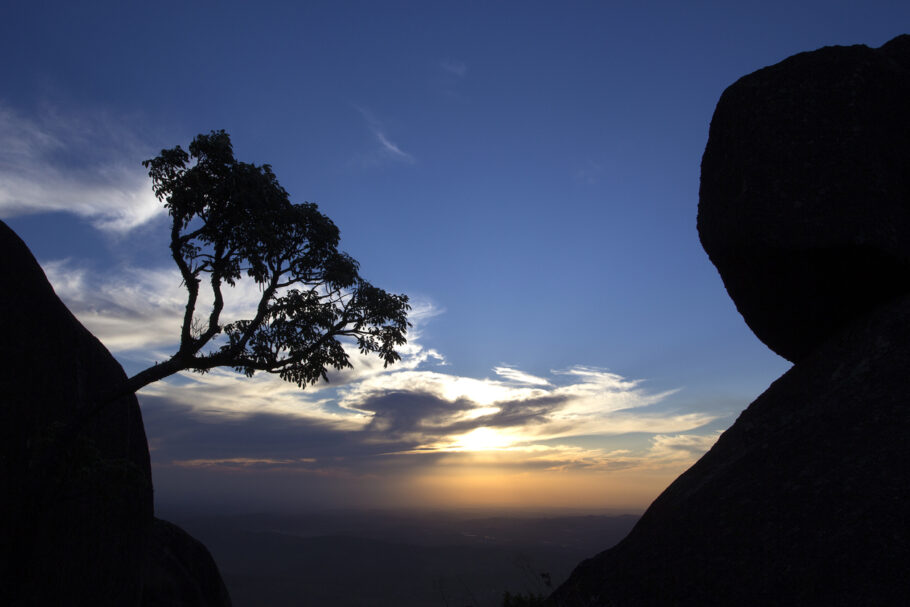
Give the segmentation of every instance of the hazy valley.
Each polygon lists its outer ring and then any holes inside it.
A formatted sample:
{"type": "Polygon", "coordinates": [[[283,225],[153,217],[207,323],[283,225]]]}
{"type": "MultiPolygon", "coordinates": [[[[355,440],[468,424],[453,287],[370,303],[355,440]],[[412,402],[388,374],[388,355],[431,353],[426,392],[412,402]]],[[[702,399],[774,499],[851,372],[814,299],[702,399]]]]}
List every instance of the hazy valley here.
{"type": "Polygon", "coordinates": [[[421,607],[470,605],[480,607],[500,605],[504,591],[546,593],[566,579],[576,563],[620,541],[634,525],[638,515],[506,514],[491,512],[442,512],[337,511],[300,514],[260,514],[207,516],[176,512],[167,514],[208,547],[221,570],[235,607],[316,605],[421,607]],[[550,586],[541,574],[548,574],[550,586]]]}

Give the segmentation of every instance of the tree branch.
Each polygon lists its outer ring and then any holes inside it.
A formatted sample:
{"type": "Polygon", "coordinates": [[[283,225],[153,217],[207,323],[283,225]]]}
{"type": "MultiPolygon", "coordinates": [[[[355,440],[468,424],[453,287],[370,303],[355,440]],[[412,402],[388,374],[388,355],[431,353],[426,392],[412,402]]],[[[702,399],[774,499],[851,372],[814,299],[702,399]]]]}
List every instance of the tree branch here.
{"type": "Polygon", "coordinates": [[[197,352],[221,330],[219,323],[220,315],[223,309],[224,303],[221,287],[223,270],[219,266],[224,265],[224,258],[221,251],[217,249],[216,257],[211,274],[211,284],[214,300],[206,331],[198,338],[193,354],[197,352]]]}
{"type": "Polygon", "coordinates": [[[198,296],[198,288],[199,282],[195,274],[191,271],[183,257],[181,249],[184,239],[180,237],[178,222],[176,218],[172,221],[171,240],[170,246],[172,257],[177,265],[188,291],[188,297],[181,329],[181,336],[179,352],[186,352],[191,348],[192,342],[191,326],[195,310],[195,306],[198,296]]]}

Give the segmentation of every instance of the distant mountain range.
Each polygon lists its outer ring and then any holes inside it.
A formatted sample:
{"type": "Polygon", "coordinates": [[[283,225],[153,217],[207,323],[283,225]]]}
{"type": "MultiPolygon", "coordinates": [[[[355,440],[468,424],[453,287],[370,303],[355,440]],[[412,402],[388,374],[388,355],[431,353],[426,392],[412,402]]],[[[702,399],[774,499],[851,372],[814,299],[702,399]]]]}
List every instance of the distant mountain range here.
{"type": "Polygon", "coordinates": [[[500,605],[504,591],[545,593],[563,581],[581,559],[587,558],[621,540],[638,519],[637,515],[477,517],[448,513],[359,512],[350,511],[289,515],[261,514],[222,516],[184,516],[168,513],[208,546],[224,577],[235,607],[333,605],[339,607],[491,607],[500,605]]]}

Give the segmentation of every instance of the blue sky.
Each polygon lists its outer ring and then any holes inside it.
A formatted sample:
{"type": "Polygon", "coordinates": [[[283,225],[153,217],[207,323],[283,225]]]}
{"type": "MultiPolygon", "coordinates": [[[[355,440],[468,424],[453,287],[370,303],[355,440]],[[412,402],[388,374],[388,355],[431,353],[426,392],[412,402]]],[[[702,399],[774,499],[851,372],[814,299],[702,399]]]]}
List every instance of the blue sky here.
{"type": "Polygon", "coordinates": [[[24,237],[64,300],[132,373],[174,351],[181,289],[167,251],[167,222],[139,162],[211,128],[229,131],[239,160],[270,164],[294,202],[313,201],[342,229],[342,247],[360,261],[363,275],[380,287],[412,296],[415,327],[403,364],[387,372],[367,360],[326,386],[304,391],[259,377],[243,382],[227,373],[177,379],[141,392],[160,501],[262,504],[458,505],[642,507],[706,448],[746,405],[789,366],[749,332],[699,244],[695,228],[700,160],[714,106],[723,89],[741,76],[795,53],[831,44],[880,45],[909,28],[910,6],[905,2],[299,3],[45,3],[6,5],[0,11],[0,216],[24,237]]]}

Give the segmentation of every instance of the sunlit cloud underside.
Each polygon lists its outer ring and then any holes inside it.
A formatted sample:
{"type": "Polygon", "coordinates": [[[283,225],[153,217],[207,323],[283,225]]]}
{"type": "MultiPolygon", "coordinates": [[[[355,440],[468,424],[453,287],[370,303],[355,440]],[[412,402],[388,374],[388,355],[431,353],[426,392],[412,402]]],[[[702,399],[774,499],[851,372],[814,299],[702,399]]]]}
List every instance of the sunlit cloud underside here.
{"type": "MultiPolygon", "coordinates": [[[[633,484],[651,476],[651,483],[666,483],[712,445],[718,435],[696,431],[717,418],[707,413],[673,410],[664,401],[677,390],[654,392],[643,383],[602,369],[577,366],[538,376],[507,365],[497,366],[483,379],[450,374],[443,355],[421,345],[421,328],[441,311],[428,302],[417,302],[412,315],[413,327],[399,363],[386,369],[378,358],[362,356],[349,345],[353,369],[329,372],[329,382],[301,389],[264,372],[248,378],[223,368],[203,375],[189,373],[148,386],[140,394],[146,418],[154,421],[149,440],[157,466],[232,474],[280,472],[306,478],[356,479],[368,485],[380,478],[407,477],[409,489],[457,501],[464,490],[476,497],[496,493],[494,478],[511,484],[510,495],[523,484],[557,487],[567,496],[589,493],[592,475],[611,475],[633,484]],[[610,438],[631,433],[645,434],[637,448],[610,448],[610,438]],[[169,422],[158,414],[167,411],[169,422]],[[601,437],[593,447],[591,437],[601,437]]],[[[160,361],[175,349],[184,299],[177,270],[129,268],[102,277],[70,260],[45,263],[45,269],[58,294],[76,314],[111,350],[132,360],[160,361]]],[[[227,317],[249,315],[258,298],[256,288],[241,281],[230,297],[227,317]]],[[[650,498],[658,487],[648,486],[650,498]]]]}

